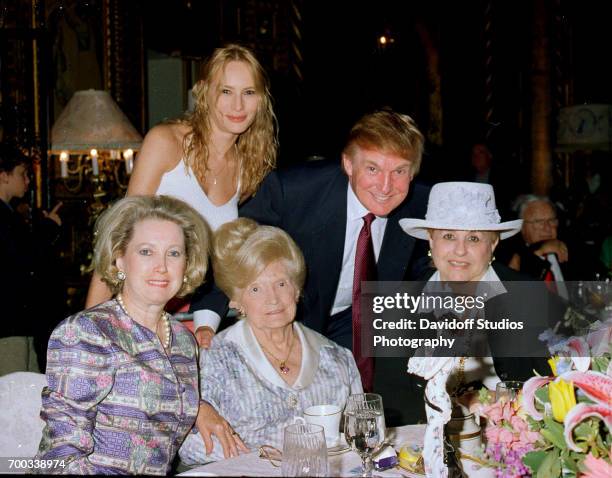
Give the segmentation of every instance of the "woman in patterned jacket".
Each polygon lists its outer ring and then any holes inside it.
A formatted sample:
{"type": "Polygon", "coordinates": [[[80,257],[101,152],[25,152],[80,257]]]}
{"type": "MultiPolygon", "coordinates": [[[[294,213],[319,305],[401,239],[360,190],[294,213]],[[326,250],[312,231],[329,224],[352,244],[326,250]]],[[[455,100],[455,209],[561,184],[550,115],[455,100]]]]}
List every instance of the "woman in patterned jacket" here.
{"type": "Polygon", "coordinates": [[[265,445],[281,448],[283,429],[310,406],[330,404],[343,408],[349,394],[362,393],[361,379],[351,352],[295,321],[296,307],[306,274],[303,254],[287,233],[276,227],[260,226],[252,219],[242,218],[222,225],[214,236],[213,269],[216,283],[231,300],[230,306],[239,310],[243,319],[215,336],[209,349],[202,349],[200,358],[201,376],[200,388],[203,404],[201,414],[211,423],[216,422],[219,413],[227,422],[226,435],[216,433],[213,444],[207,436],[205,449],[202,437],[194,433],[187,438],[180,451],[181,461],[188,466],[224,458],[223,448],[244,443],[250,450],[265,445]]]}
{"type": "Polygon", "coordinates": [[[179,447],[195,422],[199,404],[196,342],[191,333],[163,310],[171,298],[189,293],[202,282],[207,269],[209,234],[206,224],[198,213],[182,201],[165,196],[150,197],[134,196],[119,201],[99,218],[94,255],[96,271],[116,294],[115,298],[67,318],[54,331],[49,342],[47,372],[48,386],[43,389],[41,418],[46,422],[37,459],[62,460],[60,466],[44,471],[74,474],[137,474],[166,475],[179,447]]]}

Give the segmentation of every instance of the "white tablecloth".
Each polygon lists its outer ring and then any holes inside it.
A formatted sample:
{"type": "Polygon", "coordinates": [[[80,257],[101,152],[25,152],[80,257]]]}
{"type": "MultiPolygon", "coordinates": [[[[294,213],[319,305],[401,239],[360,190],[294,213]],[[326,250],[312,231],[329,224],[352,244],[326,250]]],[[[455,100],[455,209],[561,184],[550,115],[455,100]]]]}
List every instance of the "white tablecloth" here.
{"type": "MultiPolygon", "coordinates": [[[[259,457],[257,451],[228,459],[200,466],[180,474],[177,476],[281,476],[279,467],[275,467],[267,460],[259,457]]],[[[359,476],[361,472],[361,461],[357,453],[350,451],[341,454],[329,457],[329,476],[359,476]]],[[[387,429],[388,440],[398,451],[401,444],[422,444],[426,425],[408,425],[401,427],[387,429]]],[[[374,474],[389,478],[402,476],[407,477],[420,476],[411,474],[404,470],[397,468],[374,474]]]]}

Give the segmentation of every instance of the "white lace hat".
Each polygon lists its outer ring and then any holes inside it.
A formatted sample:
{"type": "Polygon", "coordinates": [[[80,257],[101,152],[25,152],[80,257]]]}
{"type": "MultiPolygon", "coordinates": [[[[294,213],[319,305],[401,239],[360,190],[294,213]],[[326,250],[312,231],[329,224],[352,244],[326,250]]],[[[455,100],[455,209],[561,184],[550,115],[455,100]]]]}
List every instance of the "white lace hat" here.
{"type": "Polygon", "coordinates": [[[425,220],[408,218],[400,219],[399,224],[406,233],[414,237],[425,240],[429,239],[427,229],[461,230],[478,231],[500,231],[500,238],[505,239],[518,233],[521,229],[523,221],[519,220],[500,222],[501,218],[496,208],[495,197],[493,187],[488,184],[469,182],[443,182],[433,186],[430,192],[425,220]]]}

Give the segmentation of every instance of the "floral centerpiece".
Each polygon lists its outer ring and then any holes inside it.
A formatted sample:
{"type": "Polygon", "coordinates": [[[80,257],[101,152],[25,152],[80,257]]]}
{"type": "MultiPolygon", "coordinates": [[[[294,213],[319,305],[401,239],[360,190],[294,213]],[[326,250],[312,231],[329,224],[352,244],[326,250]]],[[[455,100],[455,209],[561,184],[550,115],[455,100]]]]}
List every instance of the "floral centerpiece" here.
{"type": "Polygon", "coordinates": [[[594,325],[586,336],[561,340],[557,337],[549,336],[549,348],[554,355],[549,361],[553,373],[549,376],[534,376],[525,383],[522,393],[517,401],[489,403],[488,394],[481,393],[481,414],[487,418],[486,435],[486,454],[489,464],[495,467],[498,477],[573,477],[612,478],[612,370],[611,357],[612,335],[612,320],[594,325]]]}

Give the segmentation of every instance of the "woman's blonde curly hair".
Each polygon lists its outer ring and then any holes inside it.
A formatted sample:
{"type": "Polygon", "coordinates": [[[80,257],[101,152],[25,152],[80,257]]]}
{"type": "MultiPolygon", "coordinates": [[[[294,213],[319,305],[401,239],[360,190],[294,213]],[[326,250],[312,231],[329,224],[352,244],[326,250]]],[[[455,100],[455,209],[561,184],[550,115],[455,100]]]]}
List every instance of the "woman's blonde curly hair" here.
{"type": "Polygon", "coordinates": [[[178,225],[183,232],[184,236],[186,257],[185,278],[182,286],[176,295],[181,297],[190,293],[202,283],[207,272],[211,237],[208,226],[199,213],[186,203],[175,198],[161,195],[162,196],[133,196],[124,198],[118,201],[98,218],[95,229],[94,260],[95,270],[109,287],[113,294],[120,292],[123,286],[123,281],[118,279],[117,258],[123,256],[133,235],[135,225],[144,220],[153,219],[169,221],[178,225]]]}
{"type": "Polygon", "coordinates": [[[187,125],[191,131],[183,137],[183,159],[201,182],[206,177],[209,155],[208,142],[211,130],[210,110],[214,105],[209,104],[209,94],[216,85],[220,76],[229,62],[236,61],[245,63],[249,68],[254,79],[256,92],[260,99],[254,121],[248,129],[239,136],[236,145],[238,157],[240,161],[240,203],[254,195],[265,176],[275,167],[278,147],[277,133],[278,129],[277,120],[273,110],[268,78],[262,66],[248,48],[235,44],[230,44],[224,47],[216,49],[203,67],[200,79],[193,88],[195,103],[194,110],[177,122],[187,125]]]}
{"type": "Polygon", "coordinates": [[[223,225],[215,232],[213,243],[213,270],[216,285],[232,300],[236,300],[241,291],[257,279],[264,269],[274,262],[283,261],[292,284],[298,291],[302,290],[305,281],[306,269],[302,252],[290,236],[284,231],[276,227],[259,225],[251,219],[245,218],[240,218],[223,225]]]}

